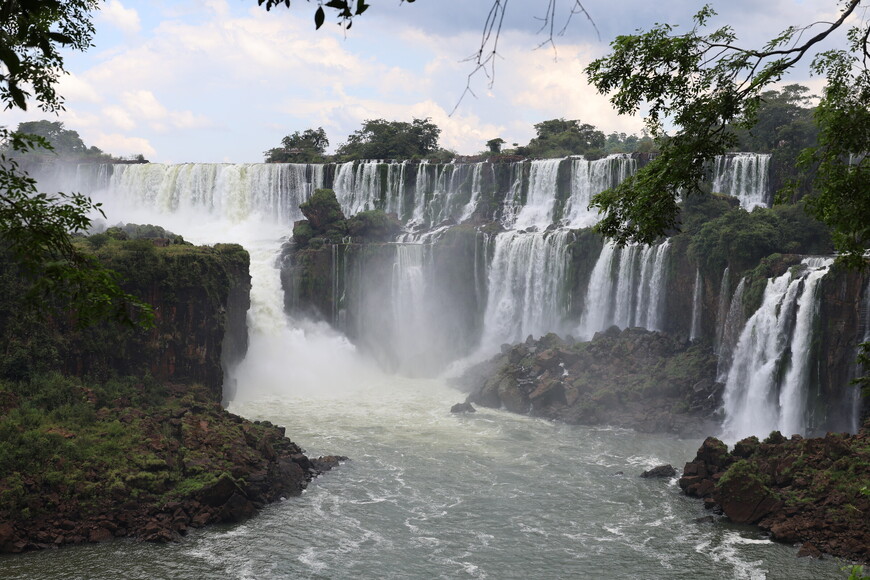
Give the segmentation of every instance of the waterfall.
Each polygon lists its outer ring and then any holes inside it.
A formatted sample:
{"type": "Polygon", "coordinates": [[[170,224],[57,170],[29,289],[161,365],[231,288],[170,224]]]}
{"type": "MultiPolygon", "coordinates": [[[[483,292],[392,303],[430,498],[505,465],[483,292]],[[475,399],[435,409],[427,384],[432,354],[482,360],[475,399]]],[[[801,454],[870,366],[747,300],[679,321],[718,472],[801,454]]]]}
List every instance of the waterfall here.
{"type": "Polygon", "coordinates": [[[553,212],[557,194],[558,172],[562,159],[533,160],[530,167],[528,192],[526,201],[516,218],[513,228],[519,230],[523,229],[536,228],[540,230],[546,229],[553,221],[553,212]]]}
{"type": "Polygon", "coordinates": [[[337,166],[333,189],[345,215],[354,215],[362,211],[377,209],[381,194],[381,182],[379,174],[379,161],[346,162],[337,166]]]}
{"type": "Polygon", "coordinates": [[[305,164],[186,164],[174,165],[152,164],[132,164],[128,165],[115,165],[106,187],[114,194],[101,200],[106,206],[121,205],[128,209],[155,210],[165,214],[204,213],[237,222],[259,215],[287,224],[302,218],[299,205],[310,197],[313,190],[323,186],[323,168],[305,164]]]}
{"type": "Polygon", "coordinates": [[[733,153],[716,157],[714,163],[713,180],[712,187],[713,191],[733,196],[739,199],[741,207],[747,210],[751,210],[755,207],[770,207],[769,194],[769,175],[771,154],[745,153],[733,153]]]}
{"type": "Polygon", "coordinates": [[[424,254],[426,247],[422,244],[396,244],[396,260],[393,267],[392,294],[393,329],[390,335],[394,342],[393,350],[398,368],[406,371],[413,371],[425,359],[430,341],[428,340],[430,327],[425,301],[424,254]]]}
{"type": "Polygon", "coordinates": [[[667,279],[667,264],[669,241],[652,246],[629,245],[620,249],[610,243],[604,245],[592,272],[586,294],[583,314],[576,332],[583,339],[588,340],[597,332],[614,325],[623,328],[639,326],[651,330],[662,330],[664,315],[663,292],[667,279]]]}
{"type": "Polygon", "coordinates": [[[719,354],[723,336],[730,303],[730,268],[726,266],[722,276],[719,292],[719,298],[717,310],[716,325],[716,332],[714,340],[714,353],[719,354]]]}
{"type": "Polygon", "coordinates": [[[694,341],[697,340],[701,333],[701,321],[702,299],[702,280],[699,268],[696,268],[696,274],[693,293],[692,313],[690,333],[690,341],[694,341]]]}
{"type": "Polygon", "coordinates": [[[477,163],[473,165],[471,189],[471,196],[468,202],[463,209],[459,222],[463,222],[469,219],[476,209],[482,190],[482,172],[484,165],[491,169],[491,164],[477,163]]]}
{"type": "Polygon", "coordinates": [[[566,296],[563,288],[567,263],[567,243],[570,232],[565,230],[543,233],[526,233],[515,231],[501,233],[495,239],[493,256],[489,270],[487,303],[484,317],[483,348],[493,350],[503,343],[520,341],[530,334],[536,336],[549,332],[558,332],[562,330],[566,307],[566,296]]]}
{"type": "Polygon", "coordinates": [[[811,383],[811,369],[814,363],[812,327],[818,311],[818,284],[834,260],[825,258],[808,258],[803,260],[801,272],[787,272],[781,276],[768,280],[761,306],[747,322],[740,336],[728,374],[723,398],[725,414],[723,429],[727,439],[736,440],[751,435],[766,436],[771,430],[779,430],[788,435],[795,433],[805,434],[808,422],[806,403],[811,383]]]}
{"type": "MultiPolygon", "coordinates": [[[[743,297],[745,290],[746,278],[741,278],[728,305],[727,310],[723,310],[723,303],[720,296],[720,311],[725,313],[720,325],[721,331],[716,351],[718,357],[717,380],[721,382],[725,381],[732,361],[733,352],[738,342],[745,318],[744,313],[743,297]]],[[[728,287],[723,282],[723,289],[728,287]]]]}
{"type": "Polygon", "coordinates": [[[588,208],[593,196],[605,190],[616,186],[637,170],[637,161],[627,154],[614,154],[605,158],[592,161],[581,159],[572,159],[572,170],[571,193],[566,202],[563,221],[568,228],[582,228],[589,227],[597,223],[599,216],[598,211],[588,208]]]}

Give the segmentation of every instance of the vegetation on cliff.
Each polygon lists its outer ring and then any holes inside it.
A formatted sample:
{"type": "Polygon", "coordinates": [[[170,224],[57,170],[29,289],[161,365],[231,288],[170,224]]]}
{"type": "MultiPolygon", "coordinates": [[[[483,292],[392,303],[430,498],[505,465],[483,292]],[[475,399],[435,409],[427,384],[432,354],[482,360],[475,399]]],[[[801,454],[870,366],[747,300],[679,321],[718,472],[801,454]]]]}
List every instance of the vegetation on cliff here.
{"type": "Polygon", "coordinates": [[[293,230],[293,239],[298,250],[309,248],[316,249],[325,244],[333,244],[344,243],[349,238],[356,242],[382,242],[391,241],[402,228],[396,214],[387,214],[382,210],[364,211],[346,219],[332,189],[317,189],[310,199],[299,206],[306,219],[295,222],[293,230]]]}

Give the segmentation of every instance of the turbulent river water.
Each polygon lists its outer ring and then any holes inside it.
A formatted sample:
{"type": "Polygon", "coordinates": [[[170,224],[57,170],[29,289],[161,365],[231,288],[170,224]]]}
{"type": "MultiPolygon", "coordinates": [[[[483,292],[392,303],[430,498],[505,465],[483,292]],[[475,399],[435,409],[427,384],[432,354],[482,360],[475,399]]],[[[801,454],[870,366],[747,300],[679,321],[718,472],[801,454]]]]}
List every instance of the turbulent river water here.
{"type": "Polygon", "coordinates": [[[694,455],[700,441],[645,435],[626,430],[567,426],[493,410],[458,416],[447,411],[462,395],[440,381],[385,378],[354,382],[319,393],[257,395],[230,405],[231,412],[286,425],[291,436],[311,454],[345,453],[351,460],[313,482],[303,495],[273,505],[243,524],[192,531],[181,543],[162,546],[122,541],[0,558],[0,578],[152,579],[157,578],[420,578],[727,578],[808,579],[843,578],[840,561],[796,559],[796,548],[770,542],[752,528],[694,521],[707,515],[699,502],[680,495],[675,480],[640,479],[640,472],[666,461],[678,465],[694,455]]]}

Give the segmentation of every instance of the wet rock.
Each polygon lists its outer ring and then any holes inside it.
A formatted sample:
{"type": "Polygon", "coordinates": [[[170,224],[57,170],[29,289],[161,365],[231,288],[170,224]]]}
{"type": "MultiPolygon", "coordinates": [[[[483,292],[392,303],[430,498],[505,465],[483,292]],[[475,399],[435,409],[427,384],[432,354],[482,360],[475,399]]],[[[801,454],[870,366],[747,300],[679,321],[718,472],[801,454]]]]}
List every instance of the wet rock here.
{"type": "Polygon", "coordinates": [[[341,462],[345,462],[349,460],[349,458],[344,456],[322,456],[311,460],[312,466],[319,472],[325,472],[339,466],[341,462]]]}
{"type": "Polygon", "coordinates": [[[804,542],[801,546],[797,554],[798,557],[809,557],[817,559],[821,559],[823,555],[821,551],[813,544],[810,542],[804,542]]]}
{"type": "Polygon", "coordinates": [[[646,478],[659,478],[672,477],[676,475],[676,470],[669,464],[665,464],[653,468],[649,470],[643,472],[639,477],[646,478]]]}
{"type": "Polygon", "coordinates": [[[451,413],[473,413],[477,411],[470,402],[465,402],[463,403],[458,403],[452,406],[450,410],[451,413]]]}

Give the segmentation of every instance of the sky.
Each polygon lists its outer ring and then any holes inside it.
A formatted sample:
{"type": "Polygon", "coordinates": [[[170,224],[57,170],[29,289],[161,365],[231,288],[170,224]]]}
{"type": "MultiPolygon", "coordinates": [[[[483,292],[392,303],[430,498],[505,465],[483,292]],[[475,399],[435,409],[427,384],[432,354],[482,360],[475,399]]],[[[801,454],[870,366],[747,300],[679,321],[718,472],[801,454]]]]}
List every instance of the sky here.
{"type": "MultiPolygon", "coordinates": [[[[57,119],[80,134],[85,143],[122,157],[141,153],[153,162],[262,162],[264,150],[278,146],[283,136],[310,128],[324,127],[333,151],[367,119],[407,120],[429,118],[442,129],[439,145],[465,155],[481,152],[490,138],[501,137],[508,143],[526,144],[535,135],[534,124],[552,118],[578,119],[607,132],[641,132],[640,117],[619,117],[587,81],[582,69],[594,59],[605,55],[612,38],[664,22],[688,28],[692,16],[705,3],[683,0],[654,3],[647,0],[582,0],[594,24],[582,15],[575,15],[554,46],[541,46],[548,36],[540,30],[547,0],[509,0],[492,84],[482,73],[470,78],[473,93],[461,98],[474,64],[466,59],[477,51],[492,0],[369,0],[370,8],[344,31],[329,13],[322,29],[314,30],[315,2],[297,0],[268,12],[253,0],[106,0],[94,17],[96,32],[91,49],[84,53],[70,52],[65,56],[67,72],[58,87],[67,108],[56,117],[37,110],[0,112],[0,125],[15,126],[23,120],[57,119]]],[[[732,0],[713,4],[719,12],[711,26],[731,25],[744,45],[758,46],[790,25],[832,19],[837,6],[828,0],[732,0]]],[[[802,68],[786,82],[800,82],[818,91],[822,84],[802,68]]],[[[575,0],[561,0],[557,31],[565,22],[565,8],[575,0]]]]}

